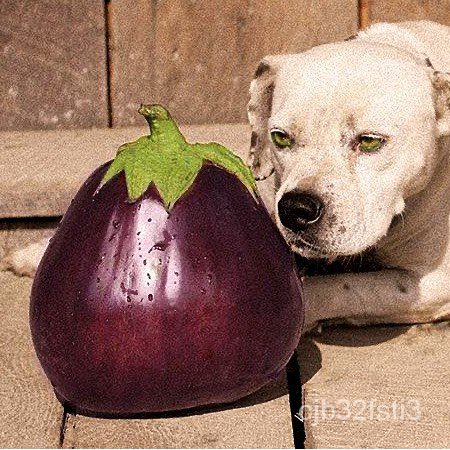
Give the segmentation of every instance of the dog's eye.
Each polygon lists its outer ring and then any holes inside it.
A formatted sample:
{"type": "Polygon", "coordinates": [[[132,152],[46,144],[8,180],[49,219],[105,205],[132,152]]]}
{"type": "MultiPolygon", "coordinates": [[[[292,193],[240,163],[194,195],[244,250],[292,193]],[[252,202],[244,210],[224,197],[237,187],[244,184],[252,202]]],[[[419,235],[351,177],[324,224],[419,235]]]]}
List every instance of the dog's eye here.
{"type": "Polygon", "coordinates": [[[276,128],[275,128],[270,131],[271,140],[275,145],[275,146],[279,148],[287,148],[292,146],[292,140],[286,132],[280,129],[276,128]]]}
{"type": "Polygon", "coordinates": [[[386,141],[386,139],[382,136],[374,134],[363,134],[358,137],[357,146],[360,151],[368,153],[375,152],[379,150],[383,146],[386,141]]]}

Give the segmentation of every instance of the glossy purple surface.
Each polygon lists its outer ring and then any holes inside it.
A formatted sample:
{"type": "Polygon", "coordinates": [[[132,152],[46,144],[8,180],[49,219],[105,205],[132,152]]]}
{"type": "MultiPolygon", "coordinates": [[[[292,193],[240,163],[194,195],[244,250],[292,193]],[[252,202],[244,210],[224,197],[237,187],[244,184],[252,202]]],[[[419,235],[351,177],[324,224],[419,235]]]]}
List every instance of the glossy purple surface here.
{"type": "Polygon", "coordinates": [[[234,401],[254,391],[272,379],[284,367],[298,342],[303,316],[300,283],[295,272],[292,255],[263,206],[256,203],[249,192],[234,176],[212,165],[204,165],[193,185],[168,215],[153,185],[136,203],[128,203],[124,175],[120,174],[95,193],[108,165],[104,165],[95,171],[81,188],[65,215],[40,264],[32,289],[30,319],[33,341],[41,363],[59,396],[80,409],[100,414],[131,414],[181,409],[208,404],[234,401]]]}

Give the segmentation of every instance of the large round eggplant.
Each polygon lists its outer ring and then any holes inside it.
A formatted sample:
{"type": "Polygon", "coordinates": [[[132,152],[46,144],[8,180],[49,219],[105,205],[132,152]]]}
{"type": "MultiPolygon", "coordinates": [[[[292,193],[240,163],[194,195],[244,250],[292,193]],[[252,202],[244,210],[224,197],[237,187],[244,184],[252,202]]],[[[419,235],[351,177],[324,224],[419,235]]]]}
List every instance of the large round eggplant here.
{"type": "Polygon", "coordinates": [[[92,414],[123,415],[174,410],[234,401],[256,390],[277,376],[286,364],[298,343],[303,317],[301,284],[295,270],[292,255],[259,199],[250,170],[236,155],[218,144],[188,144],[165,109],[156,104],[140,108],[150,125],[150,134],[120,148],[115,159],[98,168],[82,186],[66,213],[39,266],[32,289],[30,312],[31,331],[37,355],[60,400],[79,411],[92,414]]]}

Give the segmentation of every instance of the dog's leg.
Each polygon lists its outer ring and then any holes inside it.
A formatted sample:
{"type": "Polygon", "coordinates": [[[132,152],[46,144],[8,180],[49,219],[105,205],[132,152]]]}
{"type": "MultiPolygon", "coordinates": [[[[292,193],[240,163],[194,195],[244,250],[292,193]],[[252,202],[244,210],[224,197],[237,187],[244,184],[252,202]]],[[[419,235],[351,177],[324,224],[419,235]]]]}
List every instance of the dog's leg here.
{"type": "Polygon", "coordinates": [[[410,272],[392,269],[374,272],[339,274],[307,277],[303,279],[306,308],[305,330],[313,328],[317,323],[329,321],[362,325],[378,323],[418,323],[450,319],[450,275],[441,269],[429,273],[422,277],[410,272]]]}

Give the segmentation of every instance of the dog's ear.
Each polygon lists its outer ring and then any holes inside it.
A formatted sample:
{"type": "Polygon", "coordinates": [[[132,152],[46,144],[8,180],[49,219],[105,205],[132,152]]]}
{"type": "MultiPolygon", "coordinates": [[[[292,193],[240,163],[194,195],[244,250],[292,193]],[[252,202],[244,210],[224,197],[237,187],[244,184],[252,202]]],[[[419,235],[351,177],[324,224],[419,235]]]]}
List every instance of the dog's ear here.
{"type": "Polygon", "coordinates": [[[274,169],[270,156],[268,133],[268,120],[271,113],[273,92],[274,92],[276,74],[277,70],[277,58],[275,57],[267,57],[262,60],[256,69],[255,76],[250,85],[250,99],[247,110],[252,133],[251,136],[250,163],[256,180],[262,180],[268,177],[273,173],[274,169]]]}
{"type": "Polygon", "coordinates": [[[434,90],[434,98],[436,115],[437,127],[439,136],[446,136],[450,135],[450,73],[446,73],[437,71],[433,71],[431,77],[434,90]]]}

